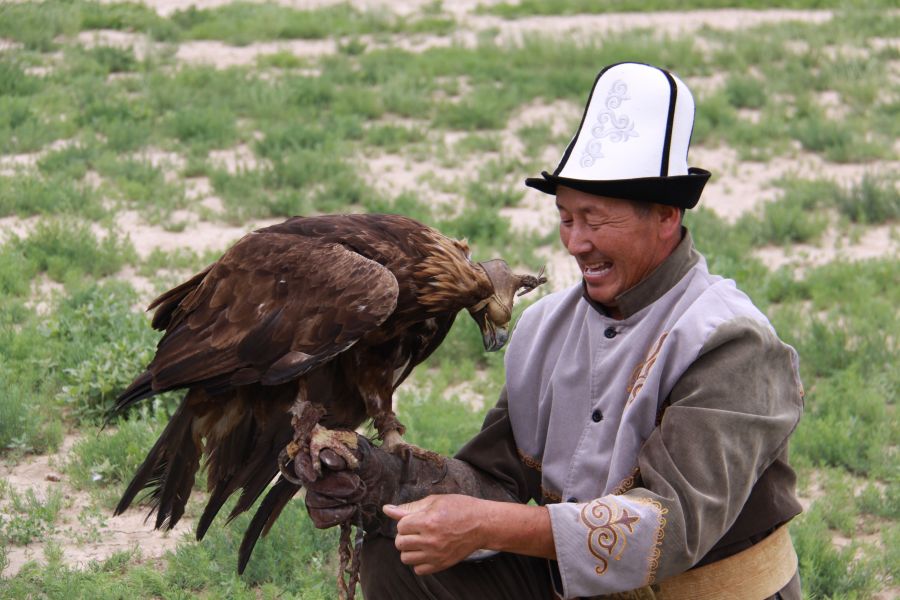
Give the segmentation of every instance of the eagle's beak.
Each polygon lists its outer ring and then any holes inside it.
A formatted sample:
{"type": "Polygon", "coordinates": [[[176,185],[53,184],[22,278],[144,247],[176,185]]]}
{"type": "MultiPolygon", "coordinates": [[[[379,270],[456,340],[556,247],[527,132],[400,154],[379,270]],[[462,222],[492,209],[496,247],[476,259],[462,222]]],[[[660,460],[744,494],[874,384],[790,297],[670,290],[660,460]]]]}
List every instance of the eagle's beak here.
{"type": "Polygon", "coordinates": [[[495,328],[492,335],[484,335],[483,340],[486,351],[491,352],[500,350],[506,343],[508,339],[508,332],[507,328],[495,328]]]}
{"type": "Polygon", "coordinates": [[[486,307],[478,311],[470,313],[481,329],[485,351],[491,352],[500,350],[506,343],[508,339],[508,325],[504,326],[499,326],[492,322],[488,315],[488,309],[486,307]]]}

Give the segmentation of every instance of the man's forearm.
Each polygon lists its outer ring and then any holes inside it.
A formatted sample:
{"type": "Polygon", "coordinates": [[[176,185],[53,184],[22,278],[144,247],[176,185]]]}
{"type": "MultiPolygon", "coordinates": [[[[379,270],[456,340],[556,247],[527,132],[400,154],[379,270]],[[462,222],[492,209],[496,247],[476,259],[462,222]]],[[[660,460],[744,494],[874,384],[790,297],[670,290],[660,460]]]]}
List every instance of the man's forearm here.
{"type": "Polygon", "coordinates": [[[556,554],[549,513],[546,507],[480,500],[478,510],[483,515],[479,522],[480,537],[485,549],[501,551],[556,560],[556,554]]]}
{"type": "Polygon", "coordinates": [[[480,549],[496,550],[547,558],[553,558],[555,554],[549,516],[545,508],[512,503],[490,501],[459,494],[435,494],[419,500],[401,505],[386,505],[383,512],[386,516],[397,520],[395,544],[404,563],[412,566],[418,575],[426,575],[438,572],[453,566],[480,549]]]}

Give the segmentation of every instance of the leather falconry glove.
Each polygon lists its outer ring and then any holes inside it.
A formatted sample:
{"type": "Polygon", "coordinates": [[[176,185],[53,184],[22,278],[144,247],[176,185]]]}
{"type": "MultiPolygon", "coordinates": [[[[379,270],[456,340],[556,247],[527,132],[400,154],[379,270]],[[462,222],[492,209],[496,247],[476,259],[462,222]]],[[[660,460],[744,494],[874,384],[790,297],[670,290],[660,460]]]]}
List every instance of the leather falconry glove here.
{"type": "Polygon", "coordinates": [[[381,509],[386,504],[397,505],[418,500],[432,494],[462,494],[490,500],[516,502],[510,493],[500,484],[463,461],[442,457],[438,460],[420,457],[408,450],[397,453],[390,453],[375,446],[366,438],[357,434],[356,448],[350,450],[359,462],[355,468],[348,467],[346,460],[330,449],[323,449],[319,455],[321,474],[314,474],[309,454],[302,452],[295,457],[294,469],[306,488],[306,504],[308,512],[315,526],[322,529],[331,527],[347,521],[361,522],[366,533],[376,533],[390,537],[396,536],[396,522],[383,514],[381,509]]]}

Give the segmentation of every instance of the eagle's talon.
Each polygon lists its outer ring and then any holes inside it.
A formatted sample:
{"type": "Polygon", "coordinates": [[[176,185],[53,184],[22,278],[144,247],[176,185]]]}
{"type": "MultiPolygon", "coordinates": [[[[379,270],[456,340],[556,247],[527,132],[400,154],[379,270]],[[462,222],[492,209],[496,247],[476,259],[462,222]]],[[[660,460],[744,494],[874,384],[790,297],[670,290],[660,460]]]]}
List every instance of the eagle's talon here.
{"type": "Polygon", "coordinates": [[[348,469],[354,470],[358,468],[359,461],[352,451],[358,448],[357,436],[355,432],[343,430],[330,430],[316,424],[309,438],[309,454],[311,458],[313,467],[317,474],[321,474],[322,466],[320,458],[321,451],[327,448],[331,450],[345,461],[348,469]]]}
{"type": "Polygon", "coordinates": [[[440,465],[445,465],[445,458],[441,455],[435,452],[417,446],[409,443],[404,440],[399,432],[395,430],[384,432],[382,448],[390,453],[406,458],[407,453],[411,454],[416,457],[440,465]]]}
{"type": "Polygon", "coordinates": [[[296,475],[290,467],[294,462],[294,458],[299,448],[294,442],[291,442],[283,449],[279,455],[277,463],[279,472],[284,479],[295,485],[302,486],[304,482],[299,478],[296,475]],[[292,445],[294,449],[293,454],[291,453],[292,445]]]}

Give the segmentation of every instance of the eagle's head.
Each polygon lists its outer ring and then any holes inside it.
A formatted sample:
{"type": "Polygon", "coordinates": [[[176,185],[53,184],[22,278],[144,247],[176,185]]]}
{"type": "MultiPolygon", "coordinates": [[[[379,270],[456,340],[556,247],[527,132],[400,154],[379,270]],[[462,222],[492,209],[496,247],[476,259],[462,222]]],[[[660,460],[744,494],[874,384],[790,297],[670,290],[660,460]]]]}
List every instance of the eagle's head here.
{"type": "Polygon", "coordinates": [[[484,346],[487,351],[496,351],[504,346],[508,338],[508,329],[512,315],[512,310],[515,296],[527,293],[548,280],[540,272],[537,277],[530,275],[520,275],[513,273],[506,262],[501,258],[477,263],[486,273],[492,285],[492,294],[468,309],[472,317],[478,324],[482,332],[484,346]]]}

